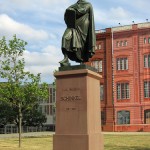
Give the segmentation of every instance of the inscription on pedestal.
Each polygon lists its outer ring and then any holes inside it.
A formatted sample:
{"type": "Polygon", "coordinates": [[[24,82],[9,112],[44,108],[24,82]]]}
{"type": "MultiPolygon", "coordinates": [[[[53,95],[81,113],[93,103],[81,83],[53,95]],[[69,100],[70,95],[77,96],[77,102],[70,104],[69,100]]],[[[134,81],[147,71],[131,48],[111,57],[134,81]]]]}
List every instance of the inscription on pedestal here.
{"type": "Polygon", "coordinates": [[[80,96],[63,96],[65,97],[61,97],[60,101],[64,101],[68,102],[81,100],[80,96]]]}
{"type": "Polygon", "coordinates": [[[77,110],[77,108],[66,108],[67,111],[77,110]]]}
{"type": "Polygon", "coordinates": [[[78,110],[78,106],[77,108],[78,104],[77,103],[81,101],[82,97],[81,99],[81,93],[80,95],[81,90],[80,88],[76,88],[72,87],[74,88],[68,88],[62,89],[62,96],[60,98],[60,102],[62,103],[66,103],[64,104],[65,106],[64,110],[67,111],[73,111],[78,110]]]}

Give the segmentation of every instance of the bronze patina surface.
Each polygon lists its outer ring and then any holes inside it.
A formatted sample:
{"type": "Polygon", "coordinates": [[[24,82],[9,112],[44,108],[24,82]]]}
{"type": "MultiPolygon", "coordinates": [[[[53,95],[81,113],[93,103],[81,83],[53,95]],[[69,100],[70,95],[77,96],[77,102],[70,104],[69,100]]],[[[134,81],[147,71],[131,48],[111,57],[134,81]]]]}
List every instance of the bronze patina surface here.
{"type": "Polygon", "coordinates": [[[93,13],[93,9],[91,3],[90,3],[85,0],[78,0],[77,2],[66,9],[64,17],[65,22],[67,26],[67,27],[62,38],[62,53],[64,54],[64,58],[63,60],[59,62],[61,66],[69,66],[69,60],[67,59],[81,63],[88,62],[89,58],[91,58],[93,55],[95,51],[96,38],[95,33],[94,17],[93,13]]]}

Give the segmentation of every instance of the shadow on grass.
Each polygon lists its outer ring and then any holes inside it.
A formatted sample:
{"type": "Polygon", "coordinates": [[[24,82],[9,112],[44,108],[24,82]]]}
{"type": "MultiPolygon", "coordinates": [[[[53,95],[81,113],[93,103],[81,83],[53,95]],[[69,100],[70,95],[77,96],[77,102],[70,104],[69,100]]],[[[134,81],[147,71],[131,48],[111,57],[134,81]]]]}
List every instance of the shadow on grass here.
{"type": "Polygon", "coordinates": [[[129,146],[131,147],[127,146],[117,146],[109,145],[105,145],[105,150],[150,150],[150,148],[144,147],[140,147],[138,146],[139,147],[135,146],[129,146]]]}

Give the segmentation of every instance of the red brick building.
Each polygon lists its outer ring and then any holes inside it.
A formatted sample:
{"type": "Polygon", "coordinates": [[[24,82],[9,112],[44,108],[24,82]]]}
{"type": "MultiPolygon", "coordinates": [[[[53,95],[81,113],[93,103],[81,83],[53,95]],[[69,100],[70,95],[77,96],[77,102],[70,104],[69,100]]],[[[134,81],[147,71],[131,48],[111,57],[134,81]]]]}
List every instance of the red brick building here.
{"type": "Polygon", "coordinates": [[[101,30],[96,32],[97,40],[96,54],[92,58],[89,63],[92,66],[97,67],[98,71],[103,77],[100,82],[101,96],[101,118],[103,126],[103,131],[150,131],[150,23],[143,23],[139,24],[135,24],[131,25],[108,28],[105,30],[101,30]]]}

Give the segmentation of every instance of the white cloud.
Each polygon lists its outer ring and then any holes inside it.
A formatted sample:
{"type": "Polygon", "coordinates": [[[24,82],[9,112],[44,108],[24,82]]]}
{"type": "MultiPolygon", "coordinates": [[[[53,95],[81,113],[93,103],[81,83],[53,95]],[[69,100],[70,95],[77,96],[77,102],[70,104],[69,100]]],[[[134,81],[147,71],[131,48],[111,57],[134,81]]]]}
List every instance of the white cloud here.
{"type": "MultiPolygon", "coordinates": [[[[59,64],[58,61],[62,60],[63,56],[61,52],[61,49],[57,48],[60,47],[61,39],[61,35],[65,29],[65,24],[63,18],[65,9],[70,5],[76,2],[78,0],[4,0],[0,1],[0,7],[1,5],[0,13],[4,13],[0,15],[0,36],[7,36],[12,37],[13,34],[17,34],[17,37],[21,38],[29,42],[29,51],[25,52],[26,65],[26,69],[34,73],[42,73],[42,78],[49,79],[51,78],[54,70],[58,68],[59,64]],[[32,23],[32,27],[28,25],[32,23]],[[51,46],[56,45],[58,47],[51,46]],[[31,50],[35,50],[32,53],[31,50]],[[45,48],[43,48],[43,44],[45,48]]],[[[138,0],[134,1],[128,0],[117,0],[113,1],[109,0],[104,1],[104,7],[100,7],[102,3],[95,2],[98,0],[89,0],[93,4],[95,4],[94,12],[95,14],[95,21],[96,25],[100,25],[96,28],[99,29],[103,26],[105,28],[113,26],[117,26],[119,22],[123,25],[131,24],[133,19],[136,22],[140,22],[141,17],[144,20],[148,18],[146,15],[150,16],[149,9],[149,0],[138,0]],[[143,14],[145,12],[147,13],[144,17],[143,14]]]]}
{"type": "Polygon", "coordinates": [[[60,0],[62,1],[58,0],[53,1],[55,0],[20,0],[22,1],[18,0],[5,0],[7,1],[18,4],[19,5],[27,5],[28,7],[28,4],[35,4],[33,5],[40,4],[45,5],[54,4],[58,4],[67,3],[70,1],[68,0],[60,0]]]}
{"type": "Polygon", "coordinates": [[[54,46],[49,45],[40,52],[35,52],[37,51],[32,52],[28,51],[25,51],[25,57],[27,66],[28,65],[35,65],[33,66],[40,65],[50,65],[48,64],[54,65],[58,63],[59,60],[60,62],[61,57],[60,59],[61,50],[58,48],[54,46]]]}
{"type": "Polygon", "coordinates": [[[125,11],[122,7],[119,7],[115,8],[111,8],[110,11],[110,17],[116,16],[117,19],[122,19],[120,18],[126,19],[130,17],[130,13],[126,10],[125,11]]]}
{"type": "Polygon", "coordinates": [[[0,17],[0,36],[11,36],[15,34],[20,36],[18,37],[23,37],[23,39],[28,40],[34,40],[32,41],[41,40],[46,40],[50,37],[49,36],[44,30],[37,30],[32,28],[28,25],[21,23],[18,22],[14,20],[7,15],[5,14],[1,14],[0,17]]]}
{"type": "MultiPolygon", "coordinates": [[[[13,3],[17,9],[21,9],[26,11],[29,10],[35,10],[40,11],[42,9],[51,8],[55,8],[53,7],[59,6],[59,8],[64,7],[62,6],[66,5],[70,3],[70,0],[60,0],[62,1],[58,0],[4,0],[7,1],[7,4],[11,4],[13,3]]],[[[52,9],[51,11],[53,11],[52,9]]]]}
{"type": "Polygon", "coordinates": [[[121,23],[123,25],[131,24],[133,19],[136,23],[137,22],[139,21],[140,23],[140,19],[136,18],[133,13],[128,11],[128,10],[123,8],[119,6],[120,7],[113,7],[107,10],[103,10],[95,9],[95,20],[97,23],[105,26],[105,28],[107,27],[118,26],[118,23],[121,23]]]}
{"type": "Polygon", "coordinates": [[[127,0],[122,0],[120,3],[120,0],[118,0],[118,4],[119,3],[126,6],[129,5],[127,6],[132,6],[134,8],[138,8],[139,9],[140,7],[141,10],[145,10],[145,8],[149,8],[150,1],[148,0],[136,0],[136,3],[135,1],[127,0]]]}
{"type": "MultiPolygon", "coordinates": [[[[63,19],[63,16],[62,16],[66,8],[70,5],[71,5],[71,0],[35,0],[6,0],[2,2],[0,2],[0,6],[1,6],[0,12],[5,12],[10,15],[13,15],[18,17],[28,19],[24,17],[29,14],[30,15],[32,15],[28,17],[33,19],[31,21],[32,23],[36,18],[36,20],[41,21],[41,20],[46,21],[52,21],[59,22],[59,24],[62,17],[63,19]],[[23,17],[22,15],[23,13],[23,17]]],[[[41,22],[40,22],[41,25],[43,23],[41,22]]],[[[39,22],[37,23],[39,24],[39,22]]]]}
{"type": "Polygon", "coordinates": [[[40,73],[41,73],[42,80],[49,79],[48,83],[50,81],[53,82],[50,79],[53,79],[53,72],[54,70],[58,70],[59,65],[59,61],[63,58],[63,55],[60,49],[52,45],[49,45],[40,52],[35,52],[25,51],[24,56],[26,64],[26,68],[25,69],[30,72],[35,74],[40,73]]]}

